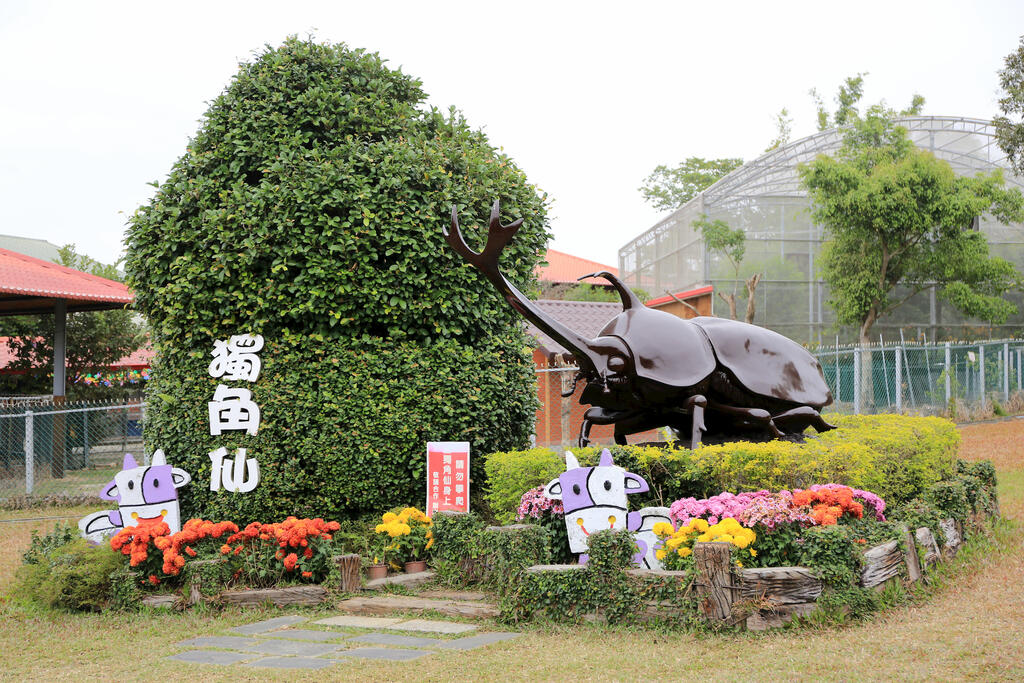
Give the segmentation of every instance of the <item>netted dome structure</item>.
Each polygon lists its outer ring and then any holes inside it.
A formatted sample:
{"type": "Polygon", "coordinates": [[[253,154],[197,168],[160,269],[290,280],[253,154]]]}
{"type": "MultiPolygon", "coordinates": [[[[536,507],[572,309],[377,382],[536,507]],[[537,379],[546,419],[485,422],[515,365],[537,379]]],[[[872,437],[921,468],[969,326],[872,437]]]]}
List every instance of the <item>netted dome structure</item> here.
{"type": "MultiPolygon", "coordinates": [[[[856,329],[835,327],[835,317],[827,302],[827,285],[817,275],[816,261],[823,241],[823,229],[812,221],[807,194],[801,185],[797,167],[821,154],[831,155],[841,146],[842,132],[832,129],[786,144],[737,169],[619,250],[619,271],[625,283],[656,295],[712,284],[717,291],[732,292],[735,283],[744,294],[743,280],[755,271],[764,274],[756,294],[756,322],[801,342],[822,343],[856,341],[856,329]],[[693,222],[703,214],[746,231],[747,245],[739,280],[726,258],[708,252],[693,222]]],[[[915,116],[897,119],[917,146],[932,152],[963,176],[1002,168],[1008,185],[1024,191],[1024,180],[1013,173],[995,140],[994,129],[989,121],[959,117],[915,116]]],[[[874,332],[889,340],[899,339],[901,330],[907,338],[935,340],[972,338],[982,336],[1008,337],[1024,328],[1024,312],[992,329],[981,321],[963,318],[956,310],[936,297],[934,289],[920,293],[874,325],[874,332]]],[[[988,238],[992,254],[1008,259],[1024,271],[1024,224],[1005,225],[983,216],[977,226],[988,238]]],[[[1013,292],[1011,299],[1024,311],[1024,296],[1013,292]]],[[[722,301],[716,302],[715,314],[725,314],[722,301]]]]}

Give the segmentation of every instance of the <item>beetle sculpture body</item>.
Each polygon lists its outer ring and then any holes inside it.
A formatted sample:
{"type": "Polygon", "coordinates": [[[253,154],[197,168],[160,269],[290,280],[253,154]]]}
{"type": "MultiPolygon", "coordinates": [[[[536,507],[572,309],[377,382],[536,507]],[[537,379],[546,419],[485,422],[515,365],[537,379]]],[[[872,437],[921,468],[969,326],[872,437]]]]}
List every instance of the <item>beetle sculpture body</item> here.
{"type": "Polygon", "coordinates": [[[623,311],[610,321],[595,339],[585,339],[542,311],[502,275],[497,258],[522,224],[522,219],[502,226],[497,200],[492,207],[487,243],[479,254],[468,247],[458,226],[456,207],[452,209],[451,230],[443,230],[446,240],[456,252],[485,275],[516,311],[572,352],[580,368],[569,396],[580,379],[587,381],[579,402],[593,406],[585,412],[579,439],[580,446],[587,445],[592,424],[614,424],[615,442],[625,444],[627,435],[667,426],[688,437],[691,448],[698,446],[705,431],[723,438],[747,437],[759,431],[771,439],[799,434],[811,425],[819,432],[835,428],[824,421],[818,411],[833,400],[817,360],[804,348],[780,334],[755,325],[714,317],[699,317],[687,320],[644,306],[637,296],[611,273],[601,272],[579,278],[602,277],[612,284],[622,299],[623,311]]]}

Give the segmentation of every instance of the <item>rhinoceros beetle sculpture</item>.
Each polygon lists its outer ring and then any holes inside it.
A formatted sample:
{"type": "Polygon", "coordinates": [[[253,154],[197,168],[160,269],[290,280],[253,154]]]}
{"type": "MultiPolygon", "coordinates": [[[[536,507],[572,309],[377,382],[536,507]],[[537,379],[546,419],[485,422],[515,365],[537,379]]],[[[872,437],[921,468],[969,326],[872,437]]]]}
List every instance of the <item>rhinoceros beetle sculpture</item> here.
{"type": "Polygon", "coordinates": [[[450,247],[484,275],[516,311],[572,352],[579,367],[572,389],[564,395],[571,396],[580,378],[586,381],[579,403],[593,406],[585,411],[578,445],[587,446],[592,424],[614,424],[615,443],[625,444],[627,435],[667,426],[690,438],[690,447],[699,445],[703,431],[729,438],[744,432],[761,431],[771,439],[800,434],[810,425],[820,432],[835,428],[824,421],[818,411],[833,401],[819,363],[807,350],[784,336],[756,325],[714,317],[682,318],[646,307],[628,287],[607,271],[579,278],[602,277],[611,283],[620,296],[624,310],[605,325],[596,339],[585,339],[542,311],[502,275],[497,259],[522,224],[522,218],[503,226],[499,218],[499,201],[493,202],[487,242],[479,254],[468,247],[459,228],[456,206],[452,207],[451,230],[441,229],[450,247]]]}

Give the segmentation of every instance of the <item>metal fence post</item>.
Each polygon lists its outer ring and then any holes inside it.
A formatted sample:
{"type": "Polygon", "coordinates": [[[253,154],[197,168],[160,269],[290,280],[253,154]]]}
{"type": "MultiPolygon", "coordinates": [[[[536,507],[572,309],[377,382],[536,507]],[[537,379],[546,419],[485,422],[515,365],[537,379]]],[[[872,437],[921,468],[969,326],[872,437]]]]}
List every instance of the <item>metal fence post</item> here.
{"type": "Polygon", "coordinates": [[[25,412],[25,429],[24,444],[25,466],[25,481],[26,495],[31,495],[34,487],[34,429],[33,414],[30,410],[25,412]]]}
{"type": "Polygon", "coordinates": [[[951,350],[950,343],[946,342],[944,345],[945,357],[945,401],[948,407],[951,397],[951,374],[952,370],[951,363],[951,350]]]}
{"type": "Polygon", "coordinates": [[[902,354],[902,347],[896,348],[895,363],[895,406],[897,414],[902,412],[902,354]]]}
{"type": "Polygon", "coordinates": [[[857,346],[854,350],[854,414],[859,414],[861,411],[861,348],[857,346]]]}
{"type": "Polygon", "coordinates": [[[1022,358],[1022,352],[1021,348],[1018,348],[1016,353],[1017,357],[1016,369],[1017,371],[1017,387],[1018,391],[1024,390],[1024,386],[1022,386],[1023,381],[1022,380],[1022,370],[1021,366],[1022,358]]]}
{"type": "Polygon", "coordinates": [[[984,403],[986,393],[985,378],[985,361],[984,350],[985,348],[983,344],[979,344],[979,402],[984,403]]]}
{"type": "Polygon", "coordinates": [[[1002,355],[1003,363],[1002,365],[1003,369],[1003,386],[1004,402],[1008,401],[1009,397],[1009,362],[1010,358],[1009,353],[1009,344],[1004,342],[1002,355]]]}

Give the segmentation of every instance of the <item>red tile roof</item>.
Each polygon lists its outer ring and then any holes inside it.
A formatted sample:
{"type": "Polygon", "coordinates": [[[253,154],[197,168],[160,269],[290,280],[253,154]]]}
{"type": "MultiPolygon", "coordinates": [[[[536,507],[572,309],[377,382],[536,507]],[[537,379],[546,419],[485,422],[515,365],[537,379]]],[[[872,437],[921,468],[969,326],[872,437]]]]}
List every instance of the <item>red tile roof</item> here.
{"type": "Polygon", "coordinates": [[[72,301],[105,302],[128,304],[133,301],[134,296],[130,289],[124,284],[15,252],[0,248],[0,296],[37,297],[72,301]]]}
{"type": "Polygon", "coordinates": [[[549,265],[537,267],[536,271],[538,280],[559,283],[575,283],[579,277],[595,272],[607,271],[618,277],[618,270],[614,267],[554,250],[548,248],[545,259],[549,265]]]}
{"type": "Polygon", "coordinates": [[[645,302],[645,306],[657,306],[668,303],[677,299],[687,300],[687,299],[711,293],[713,290],[713,285],[709,285],[696,289],[675,293],[674,297],[669,295],[656,298],[645,302]]]}

